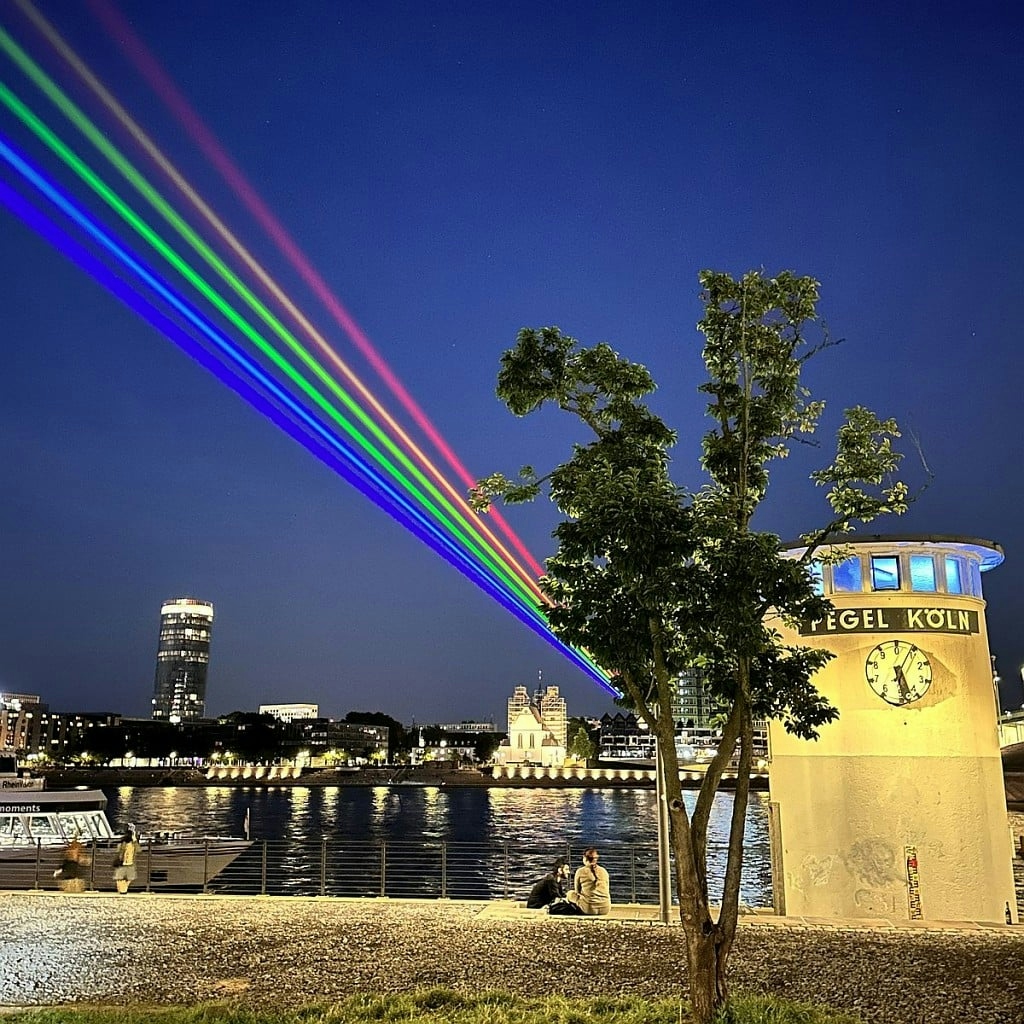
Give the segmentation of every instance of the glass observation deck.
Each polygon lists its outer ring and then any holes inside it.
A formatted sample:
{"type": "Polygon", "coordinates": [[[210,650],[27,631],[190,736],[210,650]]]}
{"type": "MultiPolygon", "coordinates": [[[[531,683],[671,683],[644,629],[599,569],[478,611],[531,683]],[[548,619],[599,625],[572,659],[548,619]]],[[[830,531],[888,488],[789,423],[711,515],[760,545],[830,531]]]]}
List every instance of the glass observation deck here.
{"type": "MultiPolygon", "coordinates": [[[[879,594],[889,592],[942,594],[982,598],[981,574],[1001,564],[1005,557],[1001,547],[990,541],[951,536],[875,536],[836,539],[823,547],[847,552],[847,557],[836,563],[814,560],[811,565],[818,592],[829,598],[854,594],[879,594]]],[[[799,542],[783,544],[783,550],[795,557],[800,557],[807,547],[799,542]]]]}

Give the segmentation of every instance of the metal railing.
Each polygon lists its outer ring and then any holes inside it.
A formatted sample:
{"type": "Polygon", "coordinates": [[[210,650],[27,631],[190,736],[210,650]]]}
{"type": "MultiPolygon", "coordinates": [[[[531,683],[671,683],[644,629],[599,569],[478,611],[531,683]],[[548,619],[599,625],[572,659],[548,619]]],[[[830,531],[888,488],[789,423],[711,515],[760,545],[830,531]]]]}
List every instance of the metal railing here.
{"type": "MultiPolygon", "coordinates": [[[[226,857],[223,839],[143,841],[131,890],[216,892],[221,894],[462,899],[525,899],[533,883],[550,869],[556,858],[565,857],[574,871],[586,847],[569,842],[526,847],[511,843],[476,843],[433,841],[338,840],[327,837],[305,841],[277,840],[234,841],[237,853],[226,857]]],[[[651,844],[601,844],[601,864],[610,872],[613,902],[651,904],[658,903],[657,853],[651,844]]],[[[12,859],[10,850],[0,850],[0,889],[57,889],[66,887],[54,874],[62,858],[62,848],[37,846],[12,859]]],[[[771,906],[771,886],[768,845],[747,846],[742,900],[750,906],[771,906]]],[[[113,848],[94,844],[83,867],[86,890],[113,891],[113,848]]],[[[709,871],[713,880],[724,872],[725,847],[709,848],[709,871]]]]}

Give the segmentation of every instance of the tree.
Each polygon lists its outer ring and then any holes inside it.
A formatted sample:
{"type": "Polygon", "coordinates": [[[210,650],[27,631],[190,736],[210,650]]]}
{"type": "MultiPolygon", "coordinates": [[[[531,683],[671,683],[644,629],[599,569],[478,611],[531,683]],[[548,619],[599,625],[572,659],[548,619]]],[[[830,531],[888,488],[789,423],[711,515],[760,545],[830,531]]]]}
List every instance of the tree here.
{"type": "Polygon", "coordinates": [[[568,755],[588,764],[597,756],[597,746],[592,738],[585,720],[578,718],[570,718],[567,729],[569,742],[567,751],[568,755]]]}
{"type": "Polygon", "coordinates": [[[240,711],[235,711],[220,718],[222,740],[237,760],[243,763],[269,763],[280,755],[283,723],[271,714],[240,711]]]}
{"type": "Polygon", "coordinates": [[[399,754],[408,752],[411,748],[413,740],[411,735],[400,722],[381,712],[370,712],[350,711],[345,717],[344,721],[349,723],[382,726],[388,727],[388,749],[390,761],[397,761],[399,754]]]}
{"type": "Polygon", "coordinates": [[[831,511],[805,541],[802,557],[784,557],[778,536],[751,528],[752,518],[768,493],[769,466],[799,443],[809,443],[825,407],[800,382],[806,360],[832,345],[822,331],[807,339],[817,320],[818,282],[786,272],[770,279],[754,271],[737,280],[726,273],[701,272],[706,380],[698,389],[708,396],[709,431],[703,436],[701,465],[706,478],[698,489],[686,490],[671,480],[669,451],[677,436],[642,401],[656,386],[647,370],[620,357],[605,343],[586,349],[556,328],[524,329],[502,358],[496,394],[519,417],[552,403],[579,418],[595,437],[544,477],[526,466],[515,481],[497,473],[480,482],[470,495],[479,510],[497,496],[508,502],[530,501],[545,489],[563,516],[554,533],[559,545],[542,581],[552,628],[561,639],[587,650],[622,689],[625,699],[659,740],[675,867],[675,884],[684,934],[693,1017],[705,1024],[728,999],[727,970],[738,918],[743,829],[749,793],[753,718],[770,717],[809,740],[838,713],[816,690],[812,677],[832,655],[783,643],[775,623],[820,618],[831,606],[816,590],[813,567],[821,545],[885,513],[902,513],[907,507],[907,487],[893,478],[901,457],[891,446],[898,427],[861,406],[847,410],[837,433],[834,459],[810,479],[826,490],[831,511]],[[699,667],[723,717],[722,736],[691,815],[683,804],[671,706],[679,676],[699,667]],[[707,874],[708,820],[723,773],[734,756],[738,765],[722,903],[717,919],[710,908],[707,874]]]}
{"type": "Polygon", "coordinates": [[[501,733],[481,733],[476,736],[474,744],[474,759],[481,764],[489,764],[493,759],[505,735],[501,733]]]}

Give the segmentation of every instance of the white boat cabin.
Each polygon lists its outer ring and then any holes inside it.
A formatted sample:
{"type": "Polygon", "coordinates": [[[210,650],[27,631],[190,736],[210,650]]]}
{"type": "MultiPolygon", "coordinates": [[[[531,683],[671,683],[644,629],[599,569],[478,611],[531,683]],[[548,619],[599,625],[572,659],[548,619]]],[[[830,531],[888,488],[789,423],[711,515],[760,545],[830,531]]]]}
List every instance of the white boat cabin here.
{"type": "Polygon", "coordinates": [[[116,837],[105,815],[106,800],[103,794],[95,790],[59,792],[33,791],[0,792],[0,846],[25,845],[64,845],[74,839],[87,842],[91,840],[109,840],[116,837]]]}

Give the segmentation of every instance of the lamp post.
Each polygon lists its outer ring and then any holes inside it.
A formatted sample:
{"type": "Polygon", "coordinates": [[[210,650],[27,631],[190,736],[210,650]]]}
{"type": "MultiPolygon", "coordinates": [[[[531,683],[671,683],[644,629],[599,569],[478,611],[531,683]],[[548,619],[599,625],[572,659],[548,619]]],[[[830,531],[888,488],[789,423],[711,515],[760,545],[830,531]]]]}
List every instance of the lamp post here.
{"type": "Polygon", "coordinates": [[[659,918],[662,924],[668,924],[671,918],[672,905],[671,886],[671,868],[669,850],[669,824],[667,800],[663,774],[664,770],[664,758],[659,740],[655,736],[655,751],[658,863],[659,891],[659,918]]]}

